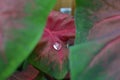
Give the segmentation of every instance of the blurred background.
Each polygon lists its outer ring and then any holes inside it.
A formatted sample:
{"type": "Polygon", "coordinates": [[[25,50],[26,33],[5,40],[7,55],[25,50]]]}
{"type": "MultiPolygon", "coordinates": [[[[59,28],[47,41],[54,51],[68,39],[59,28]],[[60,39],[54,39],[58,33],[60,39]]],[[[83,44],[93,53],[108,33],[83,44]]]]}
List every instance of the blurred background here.
{"type": "Polygon", "coordinates": [[[75,5],[75,0],[57,0],[57,2],[54,8],[55,11],[59,11],[67,14],[74,15],[75,8],[76,4],[75,5]]]}

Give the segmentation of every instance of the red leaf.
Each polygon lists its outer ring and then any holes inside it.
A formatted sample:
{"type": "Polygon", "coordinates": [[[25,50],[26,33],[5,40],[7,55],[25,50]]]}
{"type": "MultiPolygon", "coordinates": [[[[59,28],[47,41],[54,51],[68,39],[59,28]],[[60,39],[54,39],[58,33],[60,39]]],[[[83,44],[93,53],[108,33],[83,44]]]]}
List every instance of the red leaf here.
{"type": "Polygon", "coordinates": [[[116,15],[118,16],[114,16],[108,17],[102,20],[95,24],[91,30],[90,30],[88,38],[89,40],[93,39],[97,39],[100,38],[98,39],[111,36],[112,39],[116,37],[120,34],[120,15],[116,15]]]}
{"type": "Polygon", "coordinates": [[[115,80],[119,80],[120,78],[120,74],[118,73],[120,73],[119,69],[120,63],[120,15],[116,15],[118,16],[112,16],[108,18],[102,20],[94,25],[92,29],[91,29],[88,37],[90,41],[91,40],[95,39],[100,40],[101,38],[101,40],[105,38],[105,40],[107,40],[106,44],[105,45],[94,58],[94,60],[93,58],[89,66],[91,68],[92,68],[98,64],[102,63],[101,64],[99,67],[103,67],[106,69],[98,73],[106,73],[108,75],[106,79],[106,80],[110,80],[111,78],[115,80]]]}
{"type": "Polygon", "coordinates": [[[45,28],[44,31],[43,35],[35,50],[37,54],[38,54],[40,59],[48,59],[49,61],[49,63],[54,62],[55,64],[59,64],[60,67],[62,67],[63,62],[67,59],[69,51],[68,47],[66,46],[71,45],[73,45],[75,36],[75,30],[74,19],[70,16],[69,15],[58,12],[52,11],[48,17],[47,23],[45,28]]]}
{"type": "Polygon", "coordinates": [[[34,68],[33,66],[29,65],[27,69],[20,72],[17,72],[11,76],[8,80],[34,80],[37,76],[39,72],[39,71],[34,68]]]}

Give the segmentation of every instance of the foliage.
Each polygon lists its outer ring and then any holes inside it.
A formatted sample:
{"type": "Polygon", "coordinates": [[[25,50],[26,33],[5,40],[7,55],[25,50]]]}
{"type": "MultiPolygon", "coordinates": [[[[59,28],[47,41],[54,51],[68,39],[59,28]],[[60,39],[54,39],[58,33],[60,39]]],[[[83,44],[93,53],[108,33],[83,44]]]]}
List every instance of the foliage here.
{"type": "Polygon", "coordinates": [[[42,0],[44,1],[36,0],[0,0],[0,58],[0,80],[45,80],[67,79],[76,80],[118,80],[120,79],[119,75],[120,53],[120,14],[120,9],[119,0],[76,0],[76,10],[74,18],[69,15],[54,11],[52,9],[55,3],[55,0],[42,0]]]}
{"type": "Polygon", "coordinates": [[[0,14],[0,23],[1,27],[0,40],[1,45],[0,46],[0,79],[2,80],[6,80],[6,78],[10,76],[23,61],[24,60],[26,59],[37,43],[43,31],[43,30],[47,16],[53,6],[53,5],[55,2],[55,0],[42,0],[44,1],[36,0],[0,0],[0,9],[1,7],[0,14]]]}
{"type": "Polygon", "coordinates": [[[43,35],[37,46],[33,52],[34,53],[30,56],[29,61],[35,66],[39,69],[48,74],[51,76],[55,77],[57,79],[63,79],[68,72],[68,58],[69,48],[68,50],[69,45],[73,45],[74,41],[73,41],[75,37],[75,30],[74,19],[70,16],[66,14],[63,14],[59,12],[52,11],[48,17],[47,23],[45,28],[44,31],[43,35]],[[36,56],[35,54],[36,52],[36,56]],[[37,56],[37,60],[36,58],[37,56]]]}
{"type": "Polygon", "coordinates": [[[120,35],[120,19],[119,12],[117,15],[117,11],[120,11],[115,7],[111,7],[114,5],[109,4],[110,1],[107,2],[106,0],[76,0],[77,4],[76,15],[75,13],[76,32],[76,37],[75,44],[74,46],[70,48],[70,53],[69,57],[71,74],[71,80],[119,80],[119,73],[118,68],[117,61],[119,57],[116,57],[119,55],[120,41],[119,43],[120,35]],[[106,8],[107,6],[107,10],[106,8]],[[114,67],[113,65],[114,63],[114,67]],[[117,73],[118,75],[116,75],[117,73]],[[109,13],[110,12],[112,13],[109,13]],[[113,72],[115,73],[112,73],[113,72]]]}

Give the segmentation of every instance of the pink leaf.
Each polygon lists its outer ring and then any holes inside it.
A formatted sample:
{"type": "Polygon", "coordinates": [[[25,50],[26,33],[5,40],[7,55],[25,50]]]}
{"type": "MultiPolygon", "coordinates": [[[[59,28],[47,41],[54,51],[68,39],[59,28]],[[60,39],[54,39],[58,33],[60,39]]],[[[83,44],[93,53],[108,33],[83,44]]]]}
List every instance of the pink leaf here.
{"type": "Polygon", "coordinates": [[[59,64],[59,65],[61,68],[63,63],[68,57],[69,50],[68,46],[71,45],[73,45],[75,36],[75,28],[74,21],[73,17],[69,16],[69,15],[58,12],[52,11],[48,17],[47,24],[46,22],[46,27],[45,27],[43,35],[35,50],[38,55],[38,58],[42,59],[46,59],[50,60],[48,61],[49,63],[54,62],[55,64],[59,64]]]}
{"type": "Polygon", "coordinates": [[[34,80],[37,76],[39,73],[39,71],[32,66],[30,64],[27,69],[20,72],[17,72],[11,76],[8,80],[34,80]]]}
{"type": "Polygon", "coordinates": [[[91,30],[90,31],[88,38],[90,40],[96,39],[98,40],[102,39],[100,40],[104,40],[104,38],[106,38],[105,40],[107,41],[105,45],[94,58],[94,60],[93,58],[89,66],[90,68],[94,68],[93,67],[101,62],[101,66],[99,67],[103,67],[106,69],[102,71],[102,73],[106,73],[108,75],[106,79],[107,80],[111,80],[109,79],[114,78],[114,80],[119,80],[120,78],[119,74],[120,70],[119,72],[120,60],[120,15],[116,15],[118,16],[112,16],[108,18],[106,18],[95,24],[91,30]]]}

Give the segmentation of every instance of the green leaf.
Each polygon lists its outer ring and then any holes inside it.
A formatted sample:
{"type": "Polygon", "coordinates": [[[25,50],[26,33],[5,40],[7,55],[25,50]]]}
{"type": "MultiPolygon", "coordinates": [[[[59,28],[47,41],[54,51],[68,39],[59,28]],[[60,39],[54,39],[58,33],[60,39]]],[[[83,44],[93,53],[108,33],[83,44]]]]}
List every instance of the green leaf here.
{"type": "Polygon", "coordinates": [[[64,62],[63,66],[62,64],[62,69],[60,69],[59,65],[55,65],[54,63],[49,63],[51,64],[48,63],[49,59],[44,60],[42,59],[38,61],[37,60],[36,58],[37,56],[33,54],[29,57],[29,62],[37,68],[47,74],[57,79],[63,79],[64,78],[68,71],[68,61],[64,62]],[[54,68],[53,66],[54,64],[54,68]]]}
{"type": "Polygon", "coordinates": [[[103,38],[103,37],[96,40],[85,42],[87,43],[82,43],[78,45],[76,45],[72,47],[71,46],[69,58],[70,64],[71,77],[72,79],[70,80],[90,80],[88,79],[95,80],[107,80],[105,79],[113,80],[118,79],[116,78],[120,75],[116,76],[114,75],[117,74],[119,72],[117,66],[118,68],[118,63],[113,65],[113,63],[117,62],[118,58],[119,58],[118,56],[120,51],[119,49],[120,45],[119,41],[120,39],[119,37],[115,38],[117,36],[113,36],[109,35],[109,36],[103,38]],[[111,74],[111,68],[112,68],[112,70],[117,71],[114,74],[111,74]],[[110,73],[111,75],[110,77],[110,73]]]}
{"type": "Polygon", "coordinates": [[[75,44],[77,44],[87,41],[87,37],[89,30],[92,26],[92,22],[88,17],[89,13],[87,11],[82,8],[77,8],[76,10],[75,17],[76,31],[76,35],[75,44]]]}
{"type": "MultiPolygon", "coordinates": [[[[42,34],[44,26],[45,26],[45,21],[46,23],[47,16],[55,3],[55,0],[42,0],[44,1],[36,0],[29,0],[31,1],[26,0],[25,5],[24,4],[24,3],[20,3],[25,0],[21,0],[18,0],[14,2],[13,0],[10,0],[11,4],[12,3],[14,4],[4,7],[7,8],[8,8],[8,12],[10,11],[13,12],[11,11],[13,10],[9,10],[9,7],[13,8],[17,8],[15,9],[22,12],[21,13],[19,12],[15,12],[15,15],[10,14],[8,13],[8,15],[10,15],[11,18],[6,21],[11,23],[12,24],[8,24],[7,27],[7,32],[3,31],[6,34],[4,44],[5,48],[4,50],[5,54],[5,59],[1,58],[0,59],[0,79],[2,80],[6,80],[16,69],[28,56],[31,52],[39,40],[42,34]],[[24,5],[24,7],[21,7],[21,5],[24,5]],[[24,10],[22,11],[21,10],[22,8],[24,10]],[[13,23],[10,22],[12,21],[13,23]],[[19,8],[20,6],[20,9],[19,8]]],[[[6,1],[2,1],[6,4],[7,6],[7,2],[6,1]]],[[[5,28],[7,26],[1,26],[5,28]]],[[[3,57],[1,54],[0,57],[3,57]]]]}
{"type": "Polygon", "coordinates": [[[94,17],[91,17],[93,14],[95,10],[96,12],[96,8],[97,10],[100,5],[97,3],[100,3],[96,0],[76,0],[77,7],[76,8],[75,17],[76,31],[76,35],[75,44],[78,44],[83,42],[87,42],[87,38],[89,31],[93,25],[93,24],[96,19],[95,15],[94,17]],[[98,2],[95,4],[93,3],[98,2]]]}
{"type": "MultiPolygon", "coordinates": [[[[119,15],[119,13],[117,14],[118,9],[117,2],[113,4],[112,3],[113,0],[112,0],[110,4],[110,1],[102,0],[76,0],[77,7],[76,10],[75,18],[76,28],[76,33],[75,46],[71,47],[70,52],[69,58],[70,64],[70,71],[72,80],[113,80],[117,79],[119,75],[116,76],[117,73],[119,73],[118,69],[118,65],[113,66],[112,64],[116,62],[119,57],[117,57],[120,51],[117,49],[115,49],[120,47],[116,46],[120,44],[115,44],[116,37],[117,33],[119,34],[119,32],[116,32],[115,34],[113,29],[111,29],[112,32],[110,32],[110,27],[112,25],[108,26],[104,26],[104,27],[108,27],[105,31],[104,28],[103,27],[100,33],[99,33],[101,27],[97,28],[98,30],[98,32],[93,31],[92,33],[98,36],[97,38],[94,38],[95,36],[93,35],[93,39],[90,39],[95,41],[90,41],[87,39],[91,36],[89,32],[89,31],[94,28],[95,25],[106,18],[108,18],[112,16],[119,15]],[[112,71],[115,71],[117,71],[116,72],[112,74],[112,71]],[[111,9],[112,5],[114,7],[116,7],[111,9]],[[101,34],[104,33],[106,32],[107,35],[103,34],[101,34]],[[98,35],[98,33],[100,34],[102,35],[100,36],[98,35]],[[114,41],[114,46],[112,41],[112,40],[114,41]],[[102,57],[101,55],[102,52],[102,57]],[[106,8],[107,6],[107,10],[106,8]],[[107,32],[108,30],[109,32],[107,32]],[[89,33],[89,37],[88,35],[89,33]],[[91,67],[91,63],[92,65],[91,67]],[[111,68],[112,66],[112,70],[111,68]],[[115,38],[112,38],[113,37],[115,38]],[[113,69],[114,67],[114,70],[113,69]]],[[[115,25],[111,27],[117,27],[118,28],[120,26],[114,26],[117,24],[115,23],[114,23],[115,25]]],[[[120,21],[118,20],[117,20],[115,21],[120,21]]],[[[112,23],[112,20],[111,21],[112,23]]]]}
{"type": "Polygon", "coordinates": [[[90,0],[92,1],[86,0],[76,0],[76,4],[78,8],[79,6],[82,7],[92,7],[92,5],[93,7],[92,2],[96,0],[90,0]]]}
{"type": "Polygon", "coordinates": [[[44,74],[43,72],[39,71],[39,72],[38,76],[34,79],[37,80],[47,80],[47,79],[44,74]]]}
{"type": "Polygon", "coordinates": [[[82,43],[82,44],[71,47],[70,52],[69,58],[70,62],[71,77],[72,79],[70,80],[90,80],[88,79],[94,80],[101,80],[101,79],[102,74],[100,77],[97,76],[100,74],[98,73],[99,74],[95,73],[100,71],[98,70],[102,70],[98,67],[98,65],[93,68],[89,70],[88,65],[89,67],[89,64],[96,54],[97,56],[97,54],[102,48],[105,44],[105,42],[99,41],[101,42],[97,41],[94,41],[90,42],[82,43]],[[100,78],[100,79],[98,79],[98,78],[100,78]],[[96,76],[93,76],[94,75],[96,76]]]}

